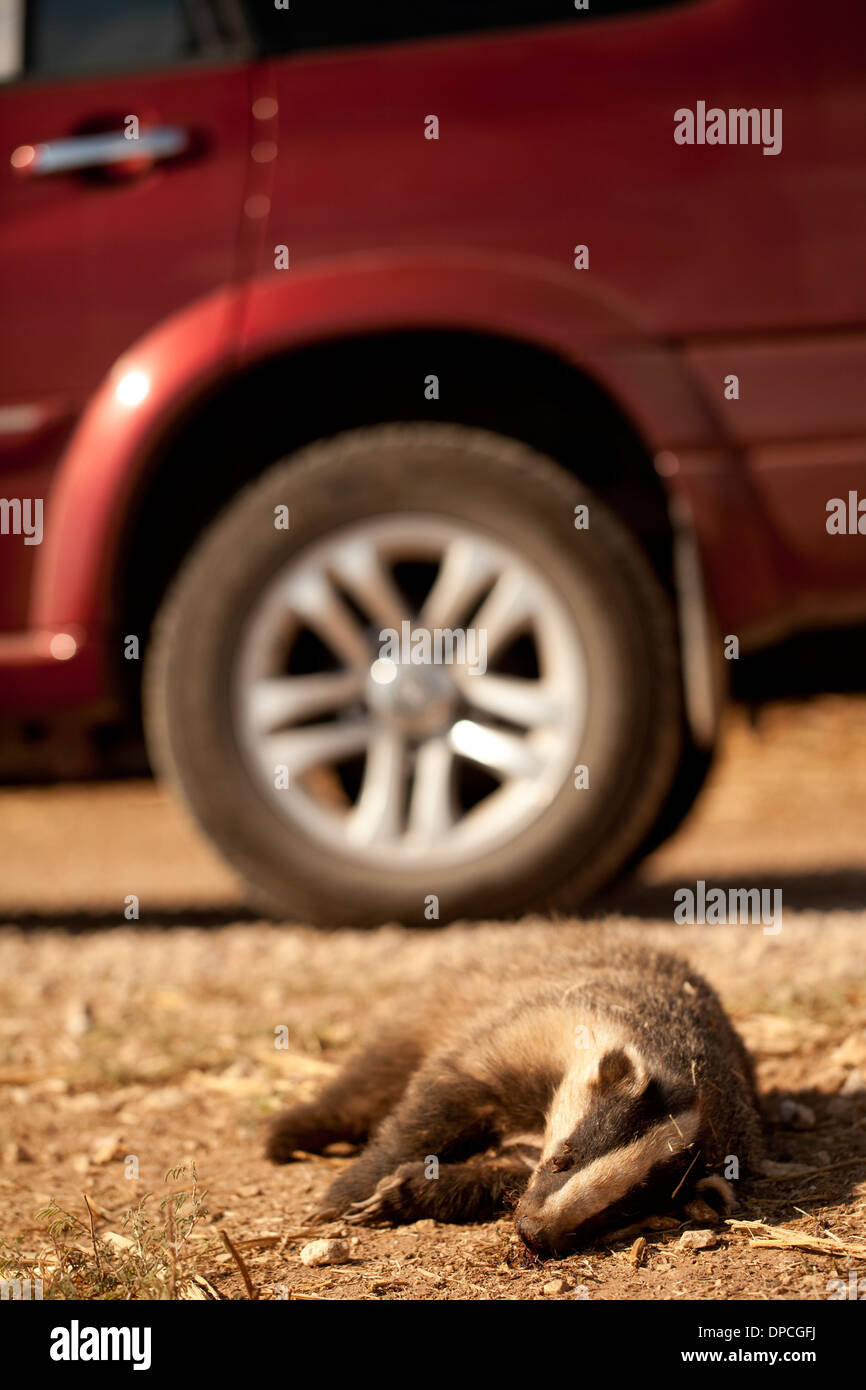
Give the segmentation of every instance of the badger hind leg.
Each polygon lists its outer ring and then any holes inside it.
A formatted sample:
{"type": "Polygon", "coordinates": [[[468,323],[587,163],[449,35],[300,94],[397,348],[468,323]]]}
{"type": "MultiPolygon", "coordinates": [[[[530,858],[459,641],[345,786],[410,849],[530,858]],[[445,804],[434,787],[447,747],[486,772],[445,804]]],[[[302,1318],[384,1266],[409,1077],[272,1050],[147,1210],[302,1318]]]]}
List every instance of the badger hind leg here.
{"type": "Polygon", "coordinates": [[[345,1215],[345,1220],[358,1224],[406,1224],[426,1217],[443,1222],[456,1223],[488,1220],[514,1203],[528,1184],[532,1170],[519,1162],[492,1157],[478,1161],[442,1165],[434,1175],[427,1160],[401,1164],[394,1173],[380,1180],[371,1196],[351,1204],[345,1215]]]}
{"type": "Polygon", "coordinates": [[[272,1121],[266,1143],[266,1156],[275,1163],[290,1163],[298,1151],[310,1153],[320,1153],[330,1144],[341,1140],[351,1142],[356,1140],[355,1127],[335,1110],[329,1110],[325,1104],[315,1102],[296,1106],[283,1112],[272,1121]]]}
{"type": "Polygon", "coordinates": [[[379,1035],[367,1048],[349,1059],[336,1076],[313,1101],[292,1107],[276,1116],[271,1124],[266,1145],[266,1155],[276,1163],[291,1163],[296,1150],[318,1153],[337,1140],[362,1144],[399,1100],[411,1075],[421,1061],[421,1052],[415,1040],[403,1033],[391,1031],[379,1035]]]}

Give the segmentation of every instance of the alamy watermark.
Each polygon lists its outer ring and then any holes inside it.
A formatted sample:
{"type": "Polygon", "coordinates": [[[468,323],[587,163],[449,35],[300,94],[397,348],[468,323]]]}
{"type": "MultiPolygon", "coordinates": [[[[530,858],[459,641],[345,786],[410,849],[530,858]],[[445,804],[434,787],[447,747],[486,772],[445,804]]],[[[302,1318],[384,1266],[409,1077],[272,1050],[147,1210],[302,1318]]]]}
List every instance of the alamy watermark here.
{"type": "Polygon", "coordinates": [[[842,498],[830,498],[826,504],[827,517],[825,525],[827,533],[833,535],[866,535],[866,497],[860,498],[856,490],[848,490],[847,500],[842,498]]]}
{"type": "Polygon", "coordinates": [[[469,674],[484,674],[487,668],[487,632],[484,628],[452,629],[414,627],[409,620],[403,620],[399,633],[395,628],[383,628],[379,634],[380,645],[379,658],[397,665],[455,665],[467,667],[469,674]]]}
{"type": "Polygon", "coordinates": [[[782,150],[782,108],[708,108],[706,101],[696,102],[696,108],[678,108],[674,114],[675,127],[674,140],[679,145],[763,145],[763,155],[779,155],[782,150]]]}
{"type": "Polygon", "coordinates": [[[0,1300],[22,1301],[43,1300],[43,1281],[40,1277],[32,1279],[28,1277],[23,1279],[17,1278],[0,1280],[0,1300]]]}
{"type": "Polygon", "coordinates": [[[55,1361],[120,1361],[131,1362],[134,1371],[150,1369],[151,1363],[151,1345],[152,1331],[151,1327],[129,1326],[81,1326],[77,1319],[73,1319],[69,1327],[57,1326],[51,1332],[50,1358],[55,1361]]]}
{"type": "Polygon", "coordinates": [[[826,1288],[829,1301],[847,1300],[852,1301],[866,1301],[866,1279],[855,1270],[848,1270],[847,1280],[840,1278],[832,1278],[827,1281],[826,1288]]]}
{"type": "Polygon", "coordinates": [[[43,499],[19,498],[0,498],[0,535],[24,535],[24,545],[40,545],[43,538],[43,499]]]}
{"type": "Polygon", "coordinates": [[[763,935],[774,935],[780,933],[782,922],[782,889],[732,888],[727,891],[719,887],[707,890],[706,881],[698,880],[694,889],[681,887],[674,892],[674,919],[675,923],[700,924],[763,924],[763,935]]]}

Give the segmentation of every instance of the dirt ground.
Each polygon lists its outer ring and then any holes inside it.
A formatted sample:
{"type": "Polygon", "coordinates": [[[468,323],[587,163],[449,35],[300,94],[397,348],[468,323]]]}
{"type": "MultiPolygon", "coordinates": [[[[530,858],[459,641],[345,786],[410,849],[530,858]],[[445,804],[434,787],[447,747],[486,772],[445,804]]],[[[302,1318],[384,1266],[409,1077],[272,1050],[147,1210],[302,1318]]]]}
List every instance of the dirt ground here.
{"type": "Polygon", "coordinates": [[[258,1298],[329,1299],[825,1299],[829,1280],[856,1272],[866,1292],[866,700],[831,698],[771,709],[753,726],[743,714],[732,715],[713,779],[688,825],[605,903],[604,931],[614,921],[684,954],[715,984],[754,1054],[769,1113],[768,1150],[782,1169],[744,1189],[735,1218],[784,1229],[793,1248],[755,1244],[745,1229],[720,1223],[691,1244],[695,1223],[647,1232],[642,1255],[630,1240],[608,1241],[569,1259],[533,1266],[508,1220],[469,1228],[421,1222],[407,1228],[305,1228],[324,1187],[350,1158],[344,1153],[275,1169],[261,1156],[265,1118],[278,1107],[312,1093],[351,1047],[371,1008],[426,978],[433,965],[479,943],[494,956],[531,923],[329,932],[257,921],[244,905],[243,891],[164,795],[149,782],[0,791],[0,1095],[0,1278],[28,1271],[43,1275],[47,1295],[248,1297],[245,1274],[258,1298]],[[765,936],[760,926],[674,926],[673,890],[703,878],[713,886],[782,888],[782,932],[765,936]],[[338,1266],[306,1267],[299,1252],[310,1238],[345,1232],[350,1253],[338,1266]],[[194,1162],[197,1195],[159,1209],[166,1193],[189,1193],[194,1162]],[[124,903],[133,893],[140,900],[140,922],[124,921],[124,903]],[[52,1201],[84,1224],[59,1230],[52,1201]],[[288,1029],[288,1049],[275,1048],[275,1029],[288,1029]],[[143,1217],[128,1217],[149,1191],[143,1217]],[[193,1208],[204,1188],[206,1211],[193,1208]]]}

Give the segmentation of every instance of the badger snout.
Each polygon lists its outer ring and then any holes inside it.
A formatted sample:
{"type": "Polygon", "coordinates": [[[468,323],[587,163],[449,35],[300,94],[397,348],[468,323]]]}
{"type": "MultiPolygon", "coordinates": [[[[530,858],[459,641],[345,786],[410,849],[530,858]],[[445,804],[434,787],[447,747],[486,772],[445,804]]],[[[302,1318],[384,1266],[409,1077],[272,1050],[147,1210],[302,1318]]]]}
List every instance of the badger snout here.
{"type": "Polygon", "coordinates": [[[515,1222],[515,1228],[522,1241],[533,1254],[540,1254],[545,1244],[545,1239],[542,1224],[539,1220],[530,1216],[519,1216],[515,1222]]]}
{"type": "Polygon", "coordinates": [[[579,1244],[570,1232],[564,1233],[552,1228],[551,1223],[529,1213],[521,1213],[518,1207],[515,1217],[515,1229],[526,1247],[538,1259],[561,1258],[574,1252],[579,1244]]]}

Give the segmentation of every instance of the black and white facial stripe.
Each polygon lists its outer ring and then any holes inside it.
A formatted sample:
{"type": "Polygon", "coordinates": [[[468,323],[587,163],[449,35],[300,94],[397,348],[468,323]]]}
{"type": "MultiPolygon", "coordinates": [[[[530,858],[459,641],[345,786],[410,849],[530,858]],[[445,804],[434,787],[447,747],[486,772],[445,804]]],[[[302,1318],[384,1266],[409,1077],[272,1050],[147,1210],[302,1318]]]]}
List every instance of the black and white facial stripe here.
{"type": "Polygon", "coordinates": [[[517,1209],[517,1229],[529,1247],[540,1253],[564,1253],[588,1241],[602,1230],[619,1228],[671,1204],[685,1177],[699,1156],[700,1113],[696,1089],[689,1083],[654,1076],[623,1048],[613,1048],[603,1054],[595,1069],[565,1080],[552,1109],[553,1129],[543,1157],[517,1209]],[[570,1106],[572,1123],[566,1128],[564,1121],[570,1106]]]}

